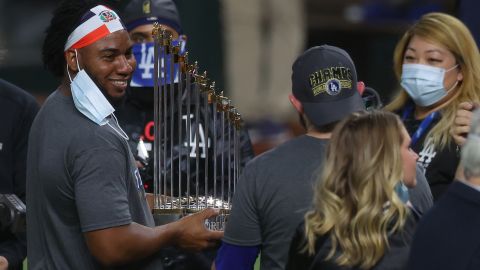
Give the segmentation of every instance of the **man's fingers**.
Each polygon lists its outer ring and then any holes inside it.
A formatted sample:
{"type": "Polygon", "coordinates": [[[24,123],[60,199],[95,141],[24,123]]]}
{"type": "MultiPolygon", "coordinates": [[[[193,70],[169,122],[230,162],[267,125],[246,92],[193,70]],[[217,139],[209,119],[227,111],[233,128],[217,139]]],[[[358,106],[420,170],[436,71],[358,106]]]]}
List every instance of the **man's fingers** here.
{"type": "Polygon", "coordinates": [[[476,104],[471,102],[463,102],[459,104],[459,109],[462,109],[470,111],[474,108],[476,104]]]}
{"type": "Polygon", "coordinates": [[[471,118],[473,116],[473,112],[468,110],[461,109],[457,110],[457,111],[455,116],[458,117],[471,118]]]}
{"type": "Polygon", "coordinates": [[[453,128],[452,129],[452,135],[463,135],[468,134],[470,130],[470,126],[469,125],[466,125],[462,126],[457,126],[453,128]]]}
{"type": "Polygon", "coordinates": [[[207,208],[200,213],[203,218],[204,219],[208,219],[212,217],[218,216],[220,212],[220,210],[219,209],[207,208]]]}
{"type": "Polygon", "coordinates": [[[222,231],[210,231],[210,241],[217,241],[222,239],[224,235],[224,232],[222,231]]]}
{"type": "Polygon", "coordinates": [[[195,245],[190,248],[197,251],[205,250],[204,249],[217,247],[219,245],[220,241],[223,237],[223,231],[212,231],[205,229],[205,230],[209,231],[205,234],[199,234],[200,238],[197,240],[201,241],[196,243],[199,243],[195,245]]]}
{"type": "Polygon", "coordinates": [[[465,125],[461,126],[462,125],[457,125],[450,130],[450,134],[453,138],[456,144],[461,146],[462,145],[464,144],[466,140],[465,138],[466,134],[470,131],[470,127],[469,125],[465,125]]]}
{"type": "Polygon", "coordinates": [[[210,231],[208,236],[208,240],[206,242],[207,248],[213,248],[218,247],[221,242],[220,240],[222,239],[224,234],[223,231],[210,231]]]}
{"type": "Polygon", "coordinates": [[[219,241],[209,241],[207,247],[208,248],[212,249],[213,248],[218,248],[220,246],[221,242],[219,241]]]}
{"type": "Polygon", "coordinates": [[[471,119],[467,117],[457,117],[454,119],[454,123],[455,125],[464,126],[469,126],[471,123],[471,119]]]}

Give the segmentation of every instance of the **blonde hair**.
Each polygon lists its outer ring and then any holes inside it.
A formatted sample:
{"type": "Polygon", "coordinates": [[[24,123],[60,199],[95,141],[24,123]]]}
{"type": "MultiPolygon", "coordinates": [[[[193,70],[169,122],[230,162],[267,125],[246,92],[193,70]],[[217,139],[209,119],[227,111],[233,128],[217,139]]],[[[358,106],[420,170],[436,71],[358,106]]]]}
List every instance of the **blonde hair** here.
{"type": "Polygon", "coordinates": [[[358,266],[364,269],[371,268],[380,260],[388,247],[388,234],[403,228],[407,215],[407,209],[395,192],[395,187],[403,177],[403,164],[400,151],[402,142],[402,123],[394,113],[378,111],[370,113],[355,113],[339,123],[333,132],[331,141],[327,149],[327,157],[321,178],[317,181],[314,194],[314,210],[309,211],[305,216],[305,223],[307,244],[304,250],[311,254],[315,253],[315,243],[317,236],[329,234],[332,244],[326,260],[333,259],[339,266],[358,266]]]}
{"type": "MultiPolygon", "coordinates": [[[[453,54],[460,69],[463,75],[463,81],[459,82],[457,93],[447,105],[441,109],[442,118],[439,121],[430,131],[427,137],[431,137],[435,146],[442,149],[452,141],[449,131],[450,126],[454,122],[455,114],[459,104],[464,101],[469,101],[480,102],[480,68],[480,62],[479,51],[475,42],[469,30],[461,21],[454,17],[443,13],[429,13],[421,17],[411,28],[409,28],[397,44],[394,53],[394,69],[396,77],[400,80],[404,55],[407,47],[413,36],[417,36],[436,44],[444,46],[453,54]]],[[[391,102],[384,108],[389,111],[396,111],[402,109],[408,100],[410,99],[405,90],[401,89],[391,102]]]]}

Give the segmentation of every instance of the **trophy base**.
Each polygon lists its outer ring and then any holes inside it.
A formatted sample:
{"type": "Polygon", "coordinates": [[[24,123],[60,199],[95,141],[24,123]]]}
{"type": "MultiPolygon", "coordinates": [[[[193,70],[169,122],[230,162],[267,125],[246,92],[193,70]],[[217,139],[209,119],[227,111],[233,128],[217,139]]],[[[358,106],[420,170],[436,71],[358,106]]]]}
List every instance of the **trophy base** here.
{"type": "Polygon", "coordinates": [[[153,209],[153,215],[154,221],[156,226],[159,226],[167,224],[178,220],[184,216],[185,216],[185,213],[183,209],[153,209]]]}
{"type": "MultiPolygon", "coordinates": [[[[205,225],[208,229],[216,231],[224,231],[226,223],[230,214],[230,209],[217,209],[220,213],[216,216],[205,220],[205,225]]],[[[205,209],[185,209],[185,210],[187,214],[191,214],[199,212],[205,209]]]]}
{"type": "MultiPolygon", "coordinates": [[[[178,220],[185,216],[186,216],[200,212],[205,209],[153,209],[153,216],[156,226],[164,225],[178,220]]],[[[219,209],[219,215],[205,220],[205,225],[207,229],[217,231],[223,231],[224,229],[230,213],[230,209],[219,209]]]]}

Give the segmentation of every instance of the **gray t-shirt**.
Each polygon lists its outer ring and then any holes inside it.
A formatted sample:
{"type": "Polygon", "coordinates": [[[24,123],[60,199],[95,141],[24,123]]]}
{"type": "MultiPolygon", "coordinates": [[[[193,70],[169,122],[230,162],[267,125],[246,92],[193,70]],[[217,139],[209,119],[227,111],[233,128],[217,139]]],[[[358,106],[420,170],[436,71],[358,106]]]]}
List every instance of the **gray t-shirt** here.
{"type": "Polygon", "coordinates": [[[409,189],[409,193],[410,201],[416,210],[422,215],[426,213],[433,205],[433,197],[427,180],[424,173],[424,169],[417,164],[416,173],[416,187],[409,189]]]}
{"type": "Polygon", "coordinates": [[[289,141],[284,144],[257,157],[247,164],[238,183],[233,200],[232,211],[227,224],[223,241],[230,244],[242,246],[254,246],[261,245],[261,269],[284,269],[287,259],[290,242],[298,225],[303,219],[305,212],[311,207],[313,192],[313,184],[318,176],[317,171],[321,166],[328,141],[315,138],[307,135],[303,135],[289,141]]]}
{"type": "MultiPolygon", "coordinates": [[[[284,269],[287,260],[290,243],[297,226],[303,219],[305,213],[312,206],[313,186],[316,180],[320,175],[328,141],[303,135],[257,157],[246,166],[239,181],[233,200],[232,211],[227,224],[223,241],[230,244],[241,246],[261,246],[261,269],[284,269]]],[[[433,204],[433,198],[423,172],[417,167],[417,186],[409,190],[410,200],[417,210],[422,213],[426,212],[433,204]]]]}
{"type": "MultiPolygon", "coordinates": [[[[35,119],[30,132],[27,166],[27,219],[28,257],[29,269],[101,269],[100,265],[89,251],[84,238],[85,232],[125,225],[135,222],[153,228],[154,222],[146,202],[144,189],[133,158],[126,141],[109,125],[99,126],[79,112],[74,106],[72,98],[55,91],[47,100],[35,119]]],[[[155,256],[118,269],[162,269],[161,263],[155,256]]],[[[114,121],[109,122],[115,127],[114,121]]]]}

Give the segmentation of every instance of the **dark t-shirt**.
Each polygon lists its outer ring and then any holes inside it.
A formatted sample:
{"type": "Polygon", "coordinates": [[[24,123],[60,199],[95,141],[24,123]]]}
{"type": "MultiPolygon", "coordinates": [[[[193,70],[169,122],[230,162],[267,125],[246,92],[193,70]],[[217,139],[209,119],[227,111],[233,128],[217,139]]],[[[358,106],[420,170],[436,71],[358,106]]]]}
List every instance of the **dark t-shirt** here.
{"type": "MultiPolygon", "coordinates": [[[[265,269],[284,269],[287,258],[290,241],[298,224],[303,221],[305,212],[311,208],[314,185],[321,172],[324,157],[328,140],[315,138],[305,135],[291,140],[280,146],[255,158],[246,167],[239,181],[233,202],[232,211],[226,229],[223,241],[227,243],[239,246],[254,246],[261,245],[261,267],[265,269]]],[[[420,213],[426,212],[433,204],[430,191],[422,170],[417,168],[416,174],[417,184],[415,188],[409,189],[410,201],[420,213]]]]}
{"type": "MultiPolygon", "coordinates": [[[[27,168],[27,197],[28,211],[27,215],[28,255],[29,269],[101,269],[100,265],[91,254],[84,239],[85,232],[125,225],[135,222],[153,228],[154,222],[146,202],[144,189],[127,142],[109,124],[100,126],[89,120],[74,107],[72,98],[55,91],[47,100],[35,119],[30,132],[27,168]]],[[[163,269],[156,257],[150,257],[134,264],[122,267],[119,269],[163,269]]],[[[110,124],[118,129],[110,118],[110,124]]]]}
{"type": "Polygon", "coordinates": [[[322,166],[325,151],[328,140],[321,140],[304,134],[287,142],[282,145],[259,156],[247,164],[239,181],[233,201],[232,211],[227,224],[223,241],[230,244],[241,246],[252,246],[261,245],[261,269],[283,269],[287,259],[289,245],[297,226],[303,219],[304,213],[310,208],[312,200],[314,183],[318,176],[317,172],[322,166]]]}
{"type": "MultiPolygon", "coordinates": [[[[35,116],[38,111],[39,107],[35,99],[25,91],[5,81],[0,79],[0,121],[1,125],[0,132],[0,194],[15,194],[25,202],[26,163],[27,155],[27,146],[29,130],[35,116]]],[[[6,257],[9,263],[9,269],[21,269],[22,262],[27,255],[25,239],[19,240],[22,236],[15,237],[8,228],[0,232],[0,255],[6,257]]]]}
{"type": "Polygon", "coordinates": [[[479,229],[480,225],[480,190],[472,183],[454,180],[447,191],[435,205],[421,220],[416,230],[411,247],[408,268],[410,270],[423,270],[427,269],[444,270],[476,270],[480,269],[480,233],[479,229]]]}
{"type": "MultiPolygon", "coordinates": [[[[425,175],[430,186],[434,199],[437,200],[446,190],[451,182],[453,181],[459,161],[459,156],[457,151],[457,147],[453,142],[442,149],[435,148],[430,142],[430,138],[426,138],[427,135],[432,128],[437,124],[440,119],[438,118],[433,121],[423,133],[416,144],[411,147],[419,155],[418,164],[425,169],[425,175]]],[[[403,121],[408,132],[411,135],[416,132],[422,121],[423,120],[416,120],[411,117],[407,117],[403,121]]]]}
{"type": "Polygon", "coordinates": [[[428,183],[425,177],[423,168],[417,164],[416,171],[416,186],[408,189],[409,193],[409,199],[412,204],[417,212],[417,214],[422,215],[428,211],[433,205],[433,197],[428,183]]]}

